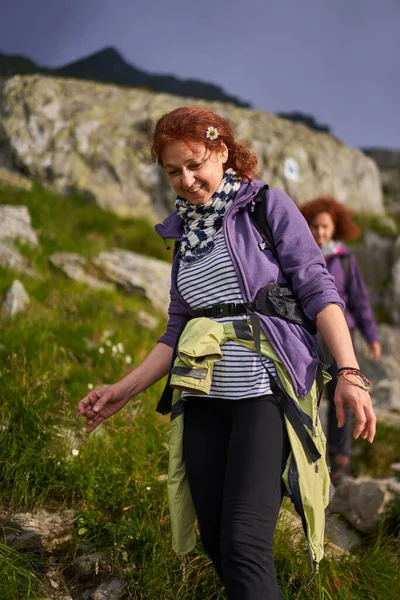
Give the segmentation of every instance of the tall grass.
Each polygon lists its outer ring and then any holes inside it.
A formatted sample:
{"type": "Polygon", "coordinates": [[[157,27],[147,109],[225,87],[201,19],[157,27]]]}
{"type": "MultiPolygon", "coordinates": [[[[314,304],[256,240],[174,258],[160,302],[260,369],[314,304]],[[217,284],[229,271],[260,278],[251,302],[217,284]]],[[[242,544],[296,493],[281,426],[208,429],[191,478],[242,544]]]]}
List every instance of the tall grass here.
{"type": "MultiPolygon", "coordinates": [[[[76,402],[88,392],[89,387],[116,381],[129,369],[125,356],[132,356],[132,365],[140,363],[166,325],[161,317],[158,331],[150,333],[136,318],[140,309],[151,310],[146,300],[117,291],[93,291],[69,279],[48,265],[48,256],[55,251],[76,251],[88,257],[116,245],[168,259],[161,242],[147,224],[132,220],[123,221],[75,198],[65,199],[36,188],[31,192],[0,191],[0,203],[27,204],[40,239],[40,249],[22,249],[30,255],[38,276],[19,275],[31,298],[31,304],[25,312],[0,323],[0,503],[10,511],[32,510],[41,505],[53,511],[67,505],[77,512],[72,542],[59,550],[62,564],[71,563],[83,543],[110,554],[116,572],[125,578],[124,598],[139,600],[207,599],[220,600],[226,596],[201,545],[183,560],[170,549],[170,524],[166,498],[165,474],[167,470],[166,421],[155,413],[154,409],[162,388],[162,381],[135,399],[113,419],[106,422],[93,434],[85,436],[83,422],[76,412],[76,402]]],[[[385,542],[378,546],[371,545],[358,556],[324,560],[319,575],[308,589],[310,568],[304,540],[282,519],[275,536],[275,556],[280,583],[288,600],[303,599],[395,600],[400,597],[400,571],[396,562],[396,550],[385,542]]],[[[42,600],[40,578],[29,561],[11,549],[0,545],[0,599],[42,600]]],[[[9,270],[0,268],[0,293],[5,291],[16,275],[9,270]]]]}

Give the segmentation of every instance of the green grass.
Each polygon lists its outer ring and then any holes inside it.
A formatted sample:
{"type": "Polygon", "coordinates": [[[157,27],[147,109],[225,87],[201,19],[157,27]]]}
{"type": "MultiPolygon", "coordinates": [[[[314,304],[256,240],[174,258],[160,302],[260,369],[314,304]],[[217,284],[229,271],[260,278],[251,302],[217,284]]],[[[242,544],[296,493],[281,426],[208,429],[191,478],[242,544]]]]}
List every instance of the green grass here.
{"type": "MultiPolygon", "coordinates": [[[[87,393],[89,384],[96,386],[117,381],[127,372],[126,354],[132,357],[132,365],[139,363],[152,347],[166,323],[161,317],[158,331],[150,333],[135,318],[140,309],[152,310],[145,299],[118,291],[94,291],[68,279],[48,263],[49,254],[58,251],[72,251],[90,257],[103,250],[118,246],[169,260],[170,256],[149,225],[137,220],[124,221],[76,198],[64,198],[34,187],[31,193],[0,189],[0,203],[27,205],[40,240],[40,249],[26,249],[39,276],[18,275],[30,295],[31,304],[24,313],[0,323],[0,504],[11,511],[33,510],[41,505],[53,511],[66,506],[77,511],[72,540],[58,550],[60,570],[72,562],[82,544],[93,543],[96,550],[106,550],[111,556],[115,571],[125,578],[124,598],[138,600],[208,599],[219,600],[225,596],[209,561],[200,546],[184,560],[173,554],[170,545],[170,524],[166,498],[166,483],[158,478],[167,472],[166,430],[169,424],[154,411],[162,386],[161,382],[135,399],[124,411],[105,423],[93,435],[85,436],[83,421],[76,411],[77,401],[87,393]],[[123,353],[111,351],[119,343],[124,345],[123,353]]],[[[323,561],[320,574],[308,589],[310,566],[303,538],[294,543],[295,534],[283,520],[276,531],[275,554],[280,583],[288,600],[303,599],[391,600],[400,597],[399,569],[395,560],[398,550],[385,541],[378,546],[371,544],[358,556],[323,561]]],[[[43,598],[43,583],[29,560],[0,544],[0,598],[38,600],[43,598]]],[[[378,445],[359,456],[360,469],[376,461],[376,470],[397,442],[382,429],[378,433],[378,445]]],[[[0,295],[8,288],[15,276],[10,270],[0,268],[0,295]]]]}
{"type": "Polygon", "coordinates": [[[38,590],[41,586],[39,577],[33,561],[29,557],[24,555],[5,545],[0,543],[0,598],[10,600],[47,600],[38,590]]]}
{"type": "Polygon", "coordinates": [[[373,444],[365,444],[361,440],[353,441],[353,447],[356,451],[352,463],[356,475],[368,475],[375,478],[392,477],[393,473],[391,469],[391,465],[396,462],[400,462],[400,445],[399,440],[400,434],[398,425],[384,422],[378,422],[376,436],[373,444]]]}

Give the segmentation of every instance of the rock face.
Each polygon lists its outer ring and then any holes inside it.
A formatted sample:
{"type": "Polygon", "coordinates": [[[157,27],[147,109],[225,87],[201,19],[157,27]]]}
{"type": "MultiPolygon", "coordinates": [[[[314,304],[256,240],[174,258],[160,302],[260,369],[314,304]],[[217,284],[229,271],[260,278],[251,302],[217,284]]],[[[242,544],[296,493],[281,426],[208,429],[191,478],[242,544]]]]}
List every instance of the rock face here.
{"type": "Polygon", "coordinates": [[[381,175],[385,204],[389,210],[396,212],[400,212],[400,150],[397,151],[379,148],[370,148],[368,149],[363,149],[364,153],[375,161],[379,168],[381,175]]]}
{"type": "MultiPolygon", "coordinates": [[[[22,170],[43,184],[65,193],[76,190],[104,208],[124,216],[133,215],[157,221],[172,210],[174,196],[162,171],[151,162],[149,150],[154,122],[164,113],[189,102],[184,98],[81,81],[48,78],[39,76],[17,76],[6,81],[3,88],[3,103],[0,107],[0,163],[22,170]]],[[[239,139],[247,139],[260,160],[260,175],[272,186],[284,188],[296,202],[302,203],[320,193],[333,193],[338,200],[361,212],[383,213],[383,206],[379,172],[374,162],[358,150],[347,147],[328,134],[315,132],[301,124],[294,123],[265,112],[259,112],[222,103],[191,100],[191,104],[206,105],[229,120],[235,128],[239,139]]]]}

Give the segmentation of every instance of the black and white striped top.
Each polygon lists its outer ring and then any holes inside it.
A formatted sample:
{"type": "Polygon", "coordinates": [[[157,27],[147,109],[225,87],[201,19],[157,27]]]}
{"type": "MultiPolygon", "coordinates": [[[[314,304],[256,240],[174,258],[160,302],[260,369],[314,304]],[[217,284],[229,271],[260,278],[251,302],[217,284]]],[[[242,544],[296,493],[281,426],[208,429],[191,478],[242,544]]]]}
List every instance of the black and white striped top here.
{"type": "MultiPolygon", "coordinates": [[[[184,299],[193,309],[204,308],[215,304],[231,302],[242,303],[243,300],[235,270],[226,246],[222,228],[215,236],[215,246],[211,252],[188,267],[179,267],[177,282],[179,291],[184,299]]],[[[240,399],[263,395],[271,393],[268,374],[265,369],[257,352],[251,350],[236,342],[229,340],[222,346],[223,360],[215,362],[210,393],[210,397],[233,399],[240,399]]],[[[214,319],[222,323],[238,319],[247,319],[246,314],[214,319]]],[[[265,363],[272,374],[276,374],[273,362],[267,358],[263,358],[265,363]]]]}

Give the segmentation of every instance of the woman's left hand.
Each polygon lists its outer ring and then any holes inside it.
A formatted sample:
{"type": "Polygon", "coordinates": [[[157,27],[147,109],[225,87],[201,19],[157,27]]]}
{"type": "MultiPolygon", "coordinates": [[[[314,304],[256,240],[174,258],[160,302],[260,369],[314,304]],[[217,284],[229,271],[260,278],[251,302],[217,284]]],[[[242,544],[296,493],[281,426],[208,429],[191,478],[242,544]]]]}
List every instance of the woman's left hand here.
{"type": "Polygon", "coordinates": [[[376,430],[376,417],[372,406],[372,402],[369,393],[356,386],[352,385],[346,381],[343,377],[339,377],[338,379],[334,401],[336,408],[336,414],[338,422],[338,427],[342,427],[346,421],[346,417],[345,406],[350,406],[353,411],[355,417],[356,423],[353,434],[355,440],[360,436],[372,443],[376,430]]]}
{"type": "Polygon", "coordinates": [[[378,362],[381,356],[381,343],[378,341],[374,341],[370,343],[369,344],[369,351],[371,358],[374,363],[378,362]]]}

